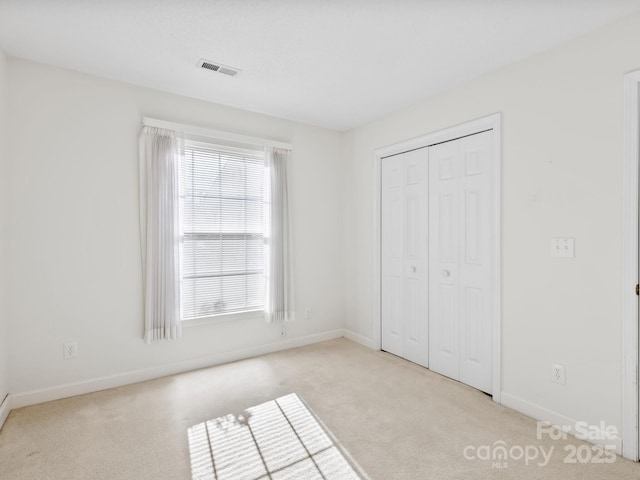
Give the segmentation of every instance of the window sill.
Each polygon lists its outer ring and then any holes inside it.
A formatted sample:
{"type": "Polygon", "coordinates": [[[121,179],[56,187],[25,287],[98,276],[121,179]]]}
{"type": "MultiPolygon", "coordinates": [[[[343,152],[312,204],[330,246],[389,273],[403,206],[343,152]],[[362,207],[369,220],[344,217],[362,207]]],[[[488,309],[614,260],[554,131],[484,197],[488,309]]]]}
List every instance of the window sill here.
{"type": "Polygon", "coordinates": [[[190,327],[222,323],[253,319],[264,318],[264,310],[252,310],[250,311],[246,311],[222,314],[196,318],[182,321],[183,327],[190,327]]]}

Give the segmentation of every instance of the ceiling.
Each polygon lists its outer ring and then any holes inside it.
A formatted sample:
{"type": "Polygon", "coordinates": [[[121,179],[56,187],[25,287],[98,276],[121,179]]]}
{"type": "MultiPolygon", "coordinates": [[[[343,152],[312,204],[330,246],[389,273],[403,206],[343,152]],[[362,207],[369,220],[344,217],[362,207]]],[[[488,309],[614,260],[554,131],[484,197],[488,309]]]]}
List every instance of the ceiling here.
{"type": "Polygon", "coordinates": [[[10,55],[143,86],[342,131],[359,126],[485,73],[554,46],[640,9],[640,0],[54,0],[0,0],[0,47],[10,55]],[[234,78],[197,67],[200,57],[242,70],[234,78]]]}

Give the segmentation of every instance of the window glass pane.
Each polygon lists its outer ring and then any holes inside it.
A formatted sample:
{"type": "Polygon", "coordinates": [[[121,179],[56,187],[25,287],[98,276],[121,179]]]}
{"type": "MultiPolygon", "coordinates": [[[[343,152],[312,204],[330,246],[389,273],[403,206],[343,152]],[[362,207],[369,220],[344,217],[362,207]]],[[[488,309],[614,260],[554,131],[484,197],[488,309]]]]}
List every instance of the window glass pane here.
{"type": "Polygon", "coordinates": [[[187,141],[181,168],[181,229],[182,233],[181,266],[182,277],[181,290],[183,320],[187,319],[239,311],[258,309],[263,306],[264,284],[263,270],[264,260],[263,220],[264,158],[262,152],[246,151],[187,141]]]}

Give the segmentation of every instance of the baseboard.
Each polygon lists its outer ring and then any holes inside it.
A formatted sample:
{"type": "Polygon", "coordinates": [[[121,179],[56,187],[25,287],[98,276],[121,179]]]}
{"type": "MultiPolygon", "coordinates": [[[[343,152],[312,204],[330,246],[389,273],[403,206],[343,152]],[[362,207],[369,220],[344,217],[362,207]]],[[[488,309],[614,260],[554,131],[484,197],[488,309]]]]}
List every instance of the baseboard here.
{"type": "MultiPolygon", "coordinates": [[[[580,421],[532,403],[510,394],[502,392],[501,397],[501,401],[502,405],[517,411],[542,422],[547,422],[556,427],[564,427],[571,435],[575,436],[577,432],[575,428],[580,421]]],[[[622,443],[619,431],[615,439],[608,439],[600,425],[584,425],[591,431],[599,433],[596,436],[600,439],[592,439],[584,438],[584,441],[601,446],[610,445],[615,445],[615,450],[617,454],[622,455],[621,449],[622,443]]]]}
{"type": "Polygon", "coordinates": [[[98,391],[140,382],[175,374],[213,366],[307,345],[337,338],[344,337],[343,329],[329,331],[291,339],[287,339],[280,341],[239,350],[221,353],[174,363],[124,373],[27,392],[11,395],[11,407],[16,408],[98,391]]]}
{"type": "Polygon", "coordinates": [[[373,340],[360,334],[348,329],[343,329],[344,337],[371,349],[375,349],[373,344],[373,340]]]}
{"type": "Polygon", "coordinates": [[[0,404],[0,428],[1,430],[11,410],[12,404],[12,396],[8,393],[0,404]]]}

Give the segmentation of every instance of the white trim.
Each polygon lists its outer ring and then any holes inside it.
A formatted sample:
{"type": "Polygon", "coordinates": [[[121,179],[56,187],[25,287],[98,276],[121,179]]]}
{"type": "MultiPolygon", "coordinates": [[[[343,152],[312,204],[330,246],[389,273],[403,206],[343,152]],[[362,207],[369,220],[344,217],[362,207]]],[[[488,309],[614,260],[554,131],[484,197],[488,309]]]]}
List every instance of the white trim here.
{"type": "Polygon", "coordinates": [[[338,329],[297,338],[284,340],[240,350],[232,351],[139,370],[68,384],[12,395],[11,407],[16,408],[107,389],[140,382],[171,375],[231,362],[298,347],[343,337],[345,332],[341,329],[338,329]]]}
{"type": "Polygon", "coordinates": [[[382,212],[381,197],[381,190],[382,186],[381,177],[382,173],[381,166],[382,153],[376,150],[374,153],[374,174],[373,203],[374,207],[373,230],[373,306],[372,310],[373,316],[373,329],[372,336],[374,349],[378,350],[382,350],[381,337],[381,300],[382,296],[381,273],[381,247],[381,216],[382,212]]]}
{"type": "Polygon", "coordinates": [[[495,130],[500,126],[501,116],[500,112],[460,124],[442,129],[428,134],[413,138],[394,144],[376,149],[374,152],[375,157],[383,158],[411,150],[428,146],[462,137],[491,129],[495,130]]]}
{"type": "Polygon", "coordinates": [[[621,294],[622,308],[622,359],[623,363],[622,390],[622,456],[636,462],[639,458],[639,433],[638,357],[638,322],[639,318],[638,299],[633,289],[638,282],[638,253],[639,249],[638,236],[639,215],[638,208],[639,168],[639,123],[640,111],[639,104],[640,70],[625,74],[623,90],[623,221],[622,229],[623,239],[623,257],[622,262],[623,270],[621,294]]]}
{"type": "MultiPolygon", "coordinates": [[[[548,423],[553,426],[567,429],[569,434],[575,436],[576,432],[576,427],[579,421],[527,401],[505,392],[502,392],[502,405],[517,411],[538,421],[548,423]]],[[[615,445],[615,452],[621,455],[621,448],[622,440],[620,436],[615,439],[607,439],[607,432],[602,429],[602,425],[588,425],[589,432],[599,432],[592,437],[599,437],[596,439],[582,439],[585,441],[596,445],[605,446],[615,445]]]]}
{"type": "Polygon", "coordinates": [[[0,405],[0,430],[1,430],[11,410],[12,404],[12,398],[11,394],[7,394],[0,405]]]}
{"type": "Polygon", "coordinates": [[[374,182],[373,201],[374,207],[373,230],[373,319],[372,345],[374,349],[381,350],[381,311],[380,307],[381,291],[381,246],[380,242],[381,228],[381,160],[386,157],[415,149],[429,146],[487,130],[493,130],[494,176],[493,180],[495,196],[494,201],[494,232],[495,241],[493,270],[495,274],[492,282],[494,319],[493,336],[493,368],[492,375],[493,379],[492,394],[495,402],[501,403],[501,263],[501,191],[502,187],[501,172],[502,155],[501,144],[501,113],[494,114],[391,145],[379,148],[373,152],[374,182]]]}
{"type": "Polygon", "coordinates": [[[248,311],[226,313],[220,314],[181,320],[183,328],[187,328],[199,326],[231,322],[236,322],[244,320],[260,319],[264,319],[264,310],[246,310],[248,311]]]}
{"type": "Polygon", "coordinates": [[[248,144],[280,148],[288,150],[293,150],[293,146],[288,143],[227,132],[189,125],[166,121],[147,117],[143,117],[142,122],[143,125],[171,130],[192,135],[248,144]]]}
{"type": "Polygon", "coordinates": [[[376,348],[372,339],[365,336],[359,334],[353,331],[348,329],[343,329],[344,337],[352,341],[371,349],[379,350],[379,348],[376,348]]]}
{"type": "Polygon", "coordinates": [[[492,310],[494,314],[492,346],[493,360],[493,370],[492,374],[493,386],[492,396],[495,402],[501,403],[502,389],[502,338],[501,334],[502,320],[502,227],[502,154],[501,115],[497,113],[492,125],[493,153],[494,157],[493,170],[494,176],[493,180],[494,206],[493,256],[494,262],[493,268],[494,276],[492,285],[493,299],[492,310]]]}

